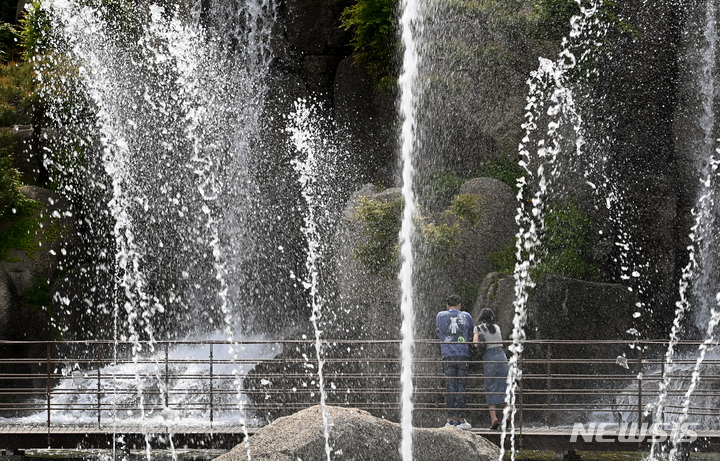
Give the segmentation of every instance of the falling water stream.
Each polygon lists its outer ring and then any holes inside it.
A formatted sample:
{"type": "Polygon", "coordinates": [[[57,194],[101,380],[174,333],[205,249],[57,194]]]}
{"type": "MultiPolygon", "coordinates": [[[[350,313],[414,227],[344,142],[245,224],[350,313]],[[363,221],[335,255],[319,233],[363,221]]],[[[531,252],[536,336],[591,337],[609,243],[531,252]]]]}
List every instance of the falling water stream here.
{"type": "Polygon", "coordinates": [[[419,32],[421,22],[419,17],[417,0],[403,0],[401,18],[401,41],[404,48],[401,74],[399,78],[400,96],[400,114],[402,121],[400,138],[402,169],[402,193],[404,204],[400,234],[400,248],[401,266],[399,274],[401,293],[402,336],[401,347],[401,415],[402,437],[400,452],[403,461],[411,461],[413,456],[412,436],[413,432],[413,393],[412,368],[414,336],[414,290],[413,281],[414,257],[413,248],[414,220],[416,212],[413,156],[416,149],[416,89],[419,56],[416,47],[416,36],[419,32]]]}
{"type": "Polygon", "coordinates": [[[325,453],[328,461],[331,460],[332,448],[330,442],[330,434],[332,426],[331,417],[326,406],[327,396],[323,371],[324,365],[324,353],[321,324],[325,302],[321,293],[320,280],[320,260],[324,256],[326,241],[319,229],[326,227],[329,214],[327,203],[328,187],[323,187],[333,176],[332,160],[337,158],[325,142],[325,138],[317,124],[320,118],[316,109],[304,100],[295,102],[295,110],[289,117],[290,123],[287,129],[291,137],[291,141],[299,156],[292,161],[301,187],[301,193],[307,205],[307,209],[302,230],[307,242],[306,268],[307,272],[303,285],[309,292],[310,319],[314,330],[318,383],[322,416],[323,435],[325,440],[325,453]]]}
{"type": "Polygon", "coordinates": [[[499,461],[505,457],[505,433],[510,433],[510,456],[514,461],[516,452],[515,439],[516,393],[522,374],[519,364],[519,359],[524,347],[527,303],[530,291],[535,285],[530,272],[540,261],[541,234],[543,230],[547,195],[559,173],[558,161],[568,141],[563,134],[563,128],[569,125],[572,129],[572,147],[574,155],[580,156],[585,142],[581,116],[577,110],[573,90],[568,80],[568,74],[584,61],[592,58],[590,50],[603,38],[605,28],[601,26],[599,34],[595,29],[597,25],[596,13],[602,4],[602,0],[592,2],[590,7],[584,7],[581,1],[576,0],[582,14],[571,18],[571,31],[563,41],[561,51],[556,62],[541,57],[538,69],[532,73],[528,81],[529,88],[526,120],[523,126],[525,134],[519,147],[521,165],[526,175],[518,179],[518,208],[515,220],[519,227],[516,239],[515,293],[513,327],[511,338],[508,381],[503,421],[499,461]],[[537,189],[527,204],[525,196],[526,189],[533,186],[537,189]],[[572,50],[580,44],[583,54],[577,57],[572,50]],[[545,132],[537,134],[540,123],[545,125],[545,132]]]}

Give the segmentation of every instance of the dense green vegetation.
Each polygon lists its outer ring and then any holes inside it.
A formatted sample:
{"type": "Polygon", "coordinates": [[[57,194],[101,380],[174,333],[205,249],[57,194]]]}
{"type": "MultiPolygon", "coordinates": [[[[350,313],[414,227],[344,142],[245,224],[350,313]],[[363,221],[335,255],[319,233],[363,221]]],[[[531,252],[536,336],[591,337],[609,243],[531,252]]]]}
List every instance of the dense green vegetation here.
{"type": "Polygon", "coordinates": [[[542,237],[543,245],[541,253],[541,261],[536,268],[535,278],[538,279],[545,275],[552,274],[562,275],[567,277],[586,280],[596,280],[600,275],[600,269],[591,261],[591,247],[589,239],[592,223],[590,217],[580,209],[578,205],[571,200],[561,205],[553,207],[545,214],[545,226],[542,237]]]}
{"type": "MultiPolygon", "coordinates": [[[[399,250],[398,235],[400,229],[404,200],[399,196],[389,201],[366,198],[362,198],[356,212],[357,217],[362,221],[365,240],[355,248],[353,254],[369,272],[377,276],[389,278],[396,274],[399,250]]],[[[461,194],[454,197],[451,205],[434,219],[416,215],[415,224],[422,239],[423,254],[434,267],[442,267],[451,263],[455,255],[455,250],[461,242],[462,234],[473,227],[478,221],[483,211],[480,202],[480,198],[471,194],[461,194]]]]}
{"type": "MultiPolygon", "coordinates": [[[[601,274],[600,268],[592,261],[591,246],[589,238],[592,230],[592,222],[589,216],[581,210],[577,204],[570,200],[558,206],[550,207],[545,214],[544,227],[540,234],[541,246],[538,251],[539,263],[533,268],[532,276],[533,280],[540,280],[545,276],[551,274],[584,280],[597,280],[601,274]]],[[[495,271],[510,274],[514,272],[517,251],[515,241],[508,243],[499,250],[489,256],[495,271]]]]}
{"type": "Polygon", "coordinates": [[[486,177],[496,179],[503,182],[511,187],[515,190],[517,190],[517,180],[524,175],[524,171],[516,159],[513,159],[509,156],[498,156],[485,163],[485,166],[474,175],[477,177],[486,177]]]}
{"type": "Polygon", "coordinates": [[[26,62],[11,62],[7,63],[0,63],[0,127],[8,127],[18,124],[29,124],[31,120],[34,100],[32,66],[26,62]]]}
{"type": "Polygon", "coordinates": [[[345,9],[341,16],[342,27],[353,32],[351,43],[354,50],[354,56],[356,63],[366,68],[381,86],[386,86],[394,83],[397,71],[393,58],[397,50],[397,28],[395,22],[395,16],[398,4],[397,0],[358,0],[355,4],[345,9]]]}

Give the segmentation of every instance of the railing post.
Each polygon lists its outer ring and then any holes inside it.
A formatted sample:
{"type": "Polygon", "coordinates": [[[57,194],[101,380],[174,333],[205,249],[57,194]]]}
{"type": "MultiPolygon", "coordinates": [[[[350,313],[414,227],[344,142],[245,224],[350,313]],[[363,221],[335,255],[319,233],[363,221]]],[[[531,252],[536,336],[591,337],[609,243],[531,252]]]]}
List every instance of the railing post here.
{"type": "Polygon", "coordinates": [[[96,351],[97,376],[97,418],[98,428],[101,428],[101,415],[102,407],[101,398],[102,394],[101,379],[101,354],[99,348],[96,351]]]}
{"type": "Polygon", "coordinates": [[[210,343],[209,356],[209,402],[210,422],[212,427],[214,414],[213,413],[213,345],[214,344],[210,343]]]}
{"type": "Polygon", "coordinates": [[[287,371],[286,354],[287,343],[283,340],[282,345],[282,391],[282,396],[283,416],[287,416],[287,380],[286,375],[287,371]]]}
{"type": "MultiPolygon", "coordinates": [[[[662,406],[661,417],[661,421],[659,422],[663,425],[660,427],[664,427],[665,419],[665,405],[662,406]]],[[[661,370],[660,375],[661,377],[665,377],[665,360],[661,360],[661,370]]]]}
{"type": "Polygon", "coordinates": [[[638,347],[637,379],[638,379],[638,415],[638,427],[641,427],[642,421],[642,412],[643,408],[642,403],[642,358],[642,347],[640,344],[638,347]]]}
{"type": "Polygon", "coordinates": [[[546,403],[547,408],[546,413],[546,425],[550,428],[552,419],[551,410],[551,392],[552,388],[551,381],[551,345],[549,342],[547,345],[546,360],[547,358],[546,370],[547,374],[546,387],[547,394],[546,403]]]}
{"type": "Polygon", "coordinates": [[[165,408],[169,409],[169,394],[170,390],[169,385],[169,342],[166,342],[165,345],[165,408]]]}
{"type": "Polygon", "coordinates": [[[51,378],[52,369],[51,366],[51,344],[47,342],[46,349],[46,370],[47,374],[46,379],[46,390],[47,412],[47,439],[48,447],[52,446],[51,445],[50,429],[51,427],[51,385],[52,387],[51,378]]]}

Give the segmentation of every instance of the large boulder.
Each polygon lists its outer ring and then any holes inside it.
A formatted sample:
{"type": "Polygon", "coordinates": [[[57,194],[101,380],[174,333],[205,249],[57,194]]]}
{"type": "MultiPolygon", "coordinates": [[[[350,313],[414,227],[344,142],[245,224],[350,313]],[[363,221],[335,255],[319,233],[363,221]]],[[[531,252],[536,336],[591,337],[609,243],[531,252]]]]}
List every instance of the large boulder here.
{"type": "Polygon", "coordinates": [[[472,310],[473,319],[477,320],[482,309],[487,308],[492,309],[495,315],[496,322],[499,326],[502,333],[505,338],[509,337],[513,329],[514,313],[515,287],[515,278],[511,275],[505,275],[495,272],[491,272],[485,276],[479,288],[478,295],[472,310]]]}
{"type": "Polygon", "coordinates": [[[357,339],[394,339],[399,338],[400,313],[398,307],[400,303],[400,288],[396,276],[386,276],[369,271],[355,255],[355,250],[362,244],[366,243],[370,237],[366,234],[363,219],[357,212],[363,199],[384,202],[390,202],[401,199],[400,189],[388,189],[381,192],[375,192],[373,186],[369,185],[354,194],[345,209],[335,237],[337,282],[340,309],[332,323],[326,326],[326,332],[329,337],[351,337],[357,339]]]}
{"type": "Polygon", "coordinates": [[[633,325],[635,313],[638,309],[638,300],[636,295],[625,286],[618,284],[593,282],[556,276],[549,276],[537,285],[528,303],[529,326],[537,337],[547,339],[607,340],[628,339],[628,331],[633,325]]]}
{"type": "MultiPolygon", "coordinates": [[[[548,275],[538,283],[531,293],[526,307],[527,315],[526,333],[528,338],[568,340],[617,340],[632,339],[628,332],[633,328],[638,309],[638,296],[625,286],[619,284],[595,282],[548,275]]],[[[509,337],[513,328],[515,292],[515,281],[513,276],[490,273],[483,280],[472,312],[475,319],[483,308],[491,308],[504,337],[509,337]]]]}
{"type": "MultiPolygon", "coordinates": [[[[447,264],[437,264],[430,261],[429,267],[420,268],[422,281],[417,288],[420,303],[432,311],[444,308],[446,297],[453,292],[459,294],[463,299],[463,306],[470,310],[474,303],[479,284],[487,274],[493,272],[494,268],[490,256],[512,242],[517,230],[514,218],[516,213],[517,202],[513,189],[505,183],[491,178],[482,177],[470,179],[461,186],[459,193],[473,196],[477,201],[478,218],[474,225],[461,219],[461,232],[459,236],[459,243],[453,252],[452,257],[447,264]]],[[[434,336],[434,318],[420,319],[425,323],[431,323],[428,333],[434,336]]]]}
{"type": "MultiPolygon", "coordinates": [[[[549,276],[538,282],[532,291],[526,307],[527,321],[524,331],[528,339],[557,340],[597,340],[597,343],[580,345],[560,342],[553,344],[527,343],[523,351],[523,359],[528,359],[522,371],[528,376],[541,376],[547,372],[547,365],[531,361],[550,358],[558,360],[552,367],[552,373],[570,375],[564,379],[554,380],[552,384],[555,388],[582,388],[611,385],[606,381],[590,381],[577,376],[589,374],[616,375],[625,373],[629,375],[637,370],[623,369],[615,363],[618,357],[627,355],[630,360],[637,354],[621,344],[605,344],[603,340],[629,340],[636,339],[632,332],[638,300],[637,295],[626,287],[618,284],[592,282],[555,276],[549,276]],[[563,359],[573,359],[572,363],[563,363],[563,359]]],[[[493,309],[505,340],[511,338],[514,315],[514,278],[510,275],[502,276],[492,272],[484,280],[472,314],[477,318],[481,309],[487,307],[493,309]]],[[[540,416],[549,418],[544,421],[567,424],[580,415],[569,415],[564,412],[552,412],[540,416]]],[[[545,388],[547,380],[530,378],[523,381],[523,387],[528,390],[545,388]]],[[[560,405],[566,398],[578,400],[584,397],[556,395],[549,397],[560,405]]],[[[527,403],[540,402],[539,397],[526,396],[527,403]]],[[[529,420],[539,416],[531,414],[529,420]]]]}
{"type": "MultiPolygon", "coordinates": [[[[242,461],[250,459],[261,461],[322,461],[327,459],[321,406],[314,406],[290,416],[281,418],[260,430],[248,439],[249,449],[244,443],[237,446],[230,452],[217,458],[216,461],[242,461]]],[[[375,417],[362,410],[327,406],[330,425],[329,440],[333,460],[390,461],[402,459],[400,452],[402,429],[399,424],[375,417]]],[[[468,459],[480,461],[498,459],[499,448],[478,435],[453,428],[436,429],[414,429],[413,434],[413,458],[417,461],[453,461],[468,459]]]]}
{"type": "Polygon", "coordinates": [[[470,179],[461,186],[459,193],[474,195],[479,199],[478,205],[481,211],[478,221],[466,232],[460,246],[456,251],[452,267],[455,279],[468,280],[482,280],[485,275],[493,271],[493,267],[489,255],[499,250],[512,241],[517,232],[517,225],[515,221],[517,206],[517,200],[514,190],[506,184],[496,179],[482,177],[470,179]]]}
{"type": "Polygon", "coordinates": [[[12,315],[17,309],[18,298],[16,289],[12,279],[5,269],[0,266],[0,339],[4,339],[9,338],[12,315]]]}

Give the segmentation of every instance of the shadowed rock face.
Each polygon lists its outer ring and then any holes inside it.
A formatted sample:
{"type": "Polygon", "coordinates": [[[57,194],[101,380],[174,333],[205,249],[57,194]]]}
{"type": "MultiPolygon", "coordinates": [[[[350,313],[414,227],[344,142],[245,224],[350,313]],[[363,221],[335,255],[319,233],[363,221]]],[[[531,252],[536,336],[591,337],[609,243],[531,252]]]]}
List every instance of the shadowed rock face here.
{"type": "MultiPolygon", "coordinates": [[[[318,405],[283,418],[261,429],[249,439],[249,449],[243,444],[238,445],[230,452],[215,459],[219,461],[235,461],[248,460],[248,449],[251,459],[259,461],[294,461],[298,459],[305,461],[327,460],[321,407],[318,405]]],[[[400,460],[401,425],[377,418],[362,410],[333,407],[327,407],[330,430],[329,441],[333,458],[362,461],[389,461],[400,460]]],[[[415,429],[413,439],[413,458],[418,461],[495,460],[499,455],[498,447],[477,435],[454,428],[415,429]]]]}

